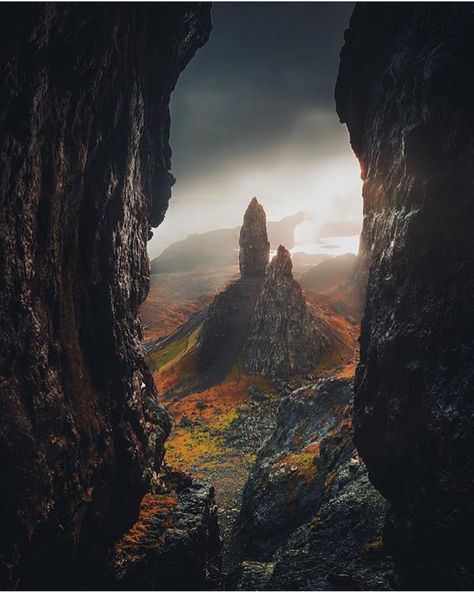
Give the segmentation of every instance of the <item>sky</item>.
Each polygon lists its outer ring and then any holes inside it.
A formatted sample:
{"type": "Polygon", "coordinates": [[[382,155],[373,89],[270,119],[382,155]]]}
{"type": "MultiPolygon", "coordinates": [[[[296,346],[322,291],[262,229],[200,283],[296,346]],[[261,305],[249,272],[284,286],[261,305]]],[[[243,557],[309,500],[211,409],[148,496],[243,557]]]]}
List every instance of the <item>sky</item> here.
{"type": "Polygon", "coordinates": [[[327,237],[358,235],[362,217],[361,181],[358,163],[350,148],[346,127],[340,124],[335,110],[334,90],[344,33],[353,7],[353,3],[224,3],[214,2],[212,8],[213,31],[206,45],[200,49],[179,78],[171,103],[171,144],[173,152],[172,171],[177,179],[166,217],[149,244],[149,256],[155,257],[168,245],[192,233],[240,225],[247,203],[255,195],[264,206],[269,220],[277,220],[302,210],[306,212],[306,221],[294,232],[302,250],[327,237]]]}

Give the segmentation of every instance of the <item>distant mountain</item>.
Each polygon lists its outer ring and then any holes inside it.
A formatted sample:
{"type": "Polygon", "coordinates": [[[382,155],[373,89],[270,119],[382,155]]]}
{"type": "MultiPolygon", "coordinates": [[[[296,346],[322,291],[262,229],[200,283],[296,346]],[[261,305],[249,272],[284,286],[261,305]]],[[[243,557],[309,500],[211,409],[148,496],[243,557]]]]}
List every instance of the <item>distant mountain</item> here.
{"type": "MultiPolygon", "coordinates": [[[[238,265],[240,226],[232,228],[215,230],[200,234],[193,234],[182,240],[175,242],[165,249],[161,255],[151,261],[151,274],[206,270],[238,265]]],[[[276,250],[281,243],[290,249],[294,246],[294,229],[304,220],[304,212],[299,212],[294,215],[286,217],[277,222],[267,222],[267,230],[271,250],[276,250]]]]}
{"type": "Polygon", "coordinates": [[[348,252],[347,254],[334,257],[323,261],[310,269],[300,277],[300,282],[303,287],[318,292],[325,292],[348,281],[353,273],[355,265],[357,260],[357,256],[348,252]]]}
{"type": "Polygon", "coordinates": [[[292,253],[293,274],[298,278],[299,278],[310,269],[322,262],[333,257],[333,256],[326,253],[315,253],[317,254],[303,252],[297,251],[299,252],[292,253]]]}

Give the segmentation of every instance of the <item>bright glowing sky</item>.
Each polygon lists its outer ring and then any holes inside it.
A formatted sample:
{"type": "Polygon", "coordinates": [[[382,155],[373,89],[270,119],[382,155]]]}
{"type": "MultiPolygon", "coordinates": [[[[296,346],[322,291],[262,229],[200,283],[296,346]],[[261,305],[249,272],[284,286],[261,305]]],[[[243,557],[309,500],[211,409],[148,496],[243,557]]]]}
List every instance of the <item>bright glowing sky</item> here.
{"type": "Polygon", "coordinates": [[[277,220],[301,210],[307,211],[307,218],[296,234],[300,246],[316,252],[315,244],[333,244],[327,237],[339,237],[334,252],[354,250],[362,217],[361,183],[358,163],[350,148],[346,128],[340,124],[335,112],[333,95],[338,66],[338,56],[352,7],[349,3],[213,3],[213,29],[210,40],[197,54],[182,74],[172,98],[172,124],[173,172],[177,178],[167,216],[149,244],[150,257],[156,256],[169,244],[192,233],[239,225],[248,202],[254,194],[264,206],[269,220],[277,220]]]}

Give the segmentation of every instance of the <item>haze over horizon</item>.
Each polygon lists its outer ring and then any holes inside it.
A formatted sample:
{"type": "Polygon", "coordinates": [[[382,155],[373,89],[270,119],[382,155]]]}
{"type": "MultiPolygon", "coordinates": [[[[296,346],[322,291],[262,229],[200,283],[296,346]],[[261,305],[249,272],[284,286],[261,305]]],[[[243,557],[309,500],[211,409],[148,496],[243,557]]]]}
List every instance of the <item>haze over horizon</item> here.
{"type": "Polygon", "coordinates": [[[171,144],[173,151],[172,171],[177,180],[164,222],[155,232],[148,249],[151,258],[159,255],[166,246],[189,235],[214,229],[234,227],[241,224],[243,213],[253,195],[264,205],[268,220],[277,220],[302,210],[309,212],[303,226],[296,228],[297,243],[309,245],[318,241],[323,227],[333,227],[333,238],[358,234],[362,219],[361,181],[358,163],[350,147],[345,126],[341,125],[335,112],[334,91],[344,31],[347,27],[353,4],[296,3],[266,4],[221,3],[213,5],[213,29],[209,41],[197,54],[182,74],[172,98],[171,144]]]}

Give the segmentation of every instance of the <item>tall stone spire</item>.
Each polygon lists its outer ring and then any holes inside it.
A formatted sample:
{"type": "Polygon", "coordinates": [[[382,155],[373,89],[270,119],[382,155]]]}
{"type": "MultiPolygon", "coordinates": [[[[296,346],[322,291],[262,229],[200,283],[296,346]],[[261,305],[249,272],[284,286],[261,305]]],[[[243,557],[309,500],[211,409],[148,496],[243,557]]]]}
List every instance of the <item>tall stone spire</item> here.
{"type": "Polygon", "coordinates": [[[241,228],[239,243],[240,248],[239,257],[239,262],[241,277],[264,277],[266,267],[269,261],[270,244],[268,240],[266,225],[266,215],[262,206],[258,201],[256,197],[253,197],[244,215],[243,224],[241,228]]]}

